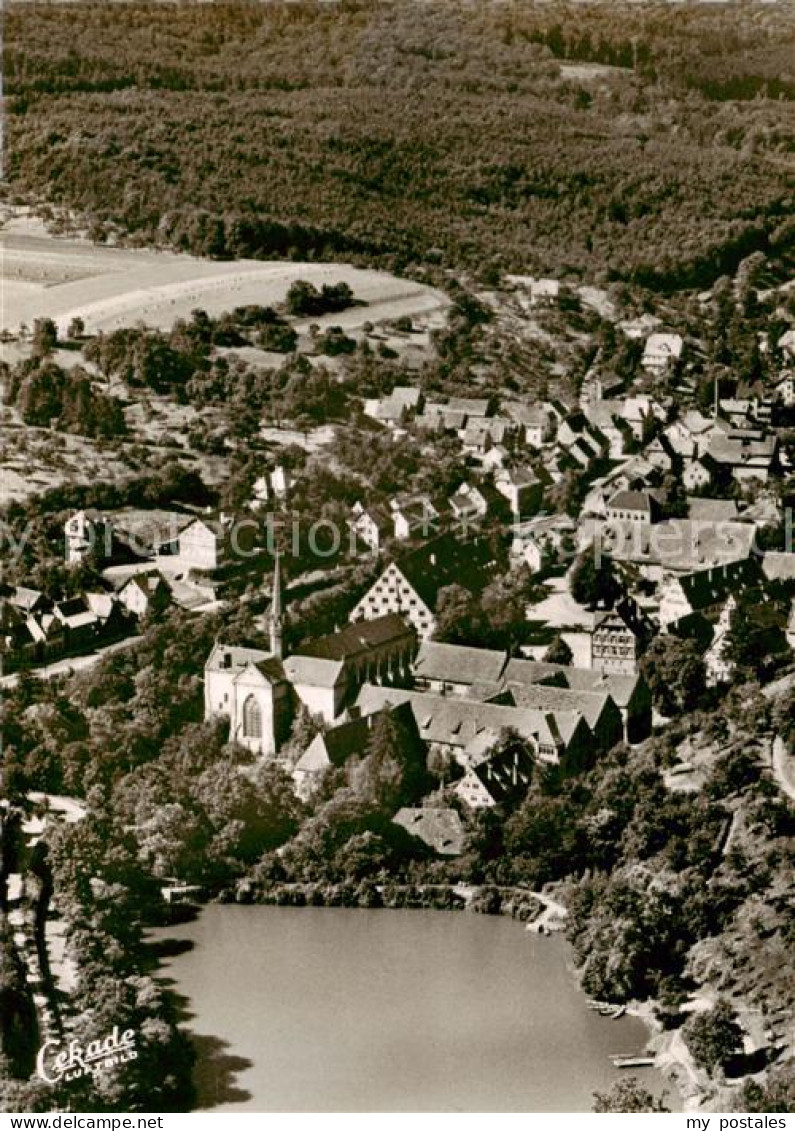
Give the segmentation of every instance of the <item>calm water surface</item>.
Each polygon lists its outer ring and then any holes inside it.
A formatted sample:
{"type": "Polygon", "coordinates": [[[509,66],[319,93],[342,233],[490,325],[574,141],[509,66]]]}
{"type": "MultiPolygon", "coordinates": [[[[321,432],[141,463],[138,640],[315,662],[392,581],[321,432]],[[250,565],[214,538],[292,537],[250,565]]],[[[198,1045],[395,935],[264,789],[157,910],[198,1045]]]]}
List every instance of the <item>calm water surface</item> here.
{"type": "MultiPolygon", "coordinates": [[[[186,1000],[187,1025],[197,1050],[196,1080],[199,1109],[238,1111],[524,1111],[590,1111],[594,1089],[606,1090],[618,1075],[607,1054],[640,1051],[647,1037],[645,1027],[633,1017],[610,1021],[590,1012],[567,967],[568,948],[561,938],[538,938],[511,920],[460,913],[214,905],[204,909],[196,922],[155,932],[158,939],[177,940],[189,948],[164,960],[160,971],[186,1000]]],[[[666,1086],[654,1071],[632,1070],[656,1093],[666,1086]]]]}

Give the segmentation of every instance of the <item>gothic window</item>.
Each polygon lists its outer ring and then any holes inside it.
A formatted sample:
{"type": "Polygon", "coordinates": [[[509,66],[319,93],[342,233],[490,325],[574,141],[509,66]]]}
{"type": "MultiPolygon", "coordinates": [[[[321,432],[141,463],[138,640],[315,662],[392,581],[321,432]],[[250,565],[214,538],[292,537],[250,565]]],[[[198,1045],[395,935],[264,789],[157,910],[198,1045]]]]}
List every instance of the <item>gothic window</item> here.
{"type": "Polygon", "coordinates": [[[262,736],[262,714],[260,706],[253,695],[249,695],[243,705],[243,733],[245,737],[258,738],[262,736]]]}

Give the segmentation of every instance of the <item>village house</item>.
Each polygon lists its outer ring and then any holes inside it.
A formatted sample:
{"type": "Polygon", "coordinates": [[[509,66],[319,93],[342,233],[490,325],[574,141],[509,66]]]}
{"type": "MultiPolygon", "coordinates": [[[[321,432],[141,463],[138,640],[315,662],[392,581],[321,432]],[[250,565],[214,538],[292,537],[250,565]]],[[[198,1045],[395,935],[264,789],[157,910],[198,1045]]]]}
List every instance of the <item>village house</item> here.
{"type": "Polygon", "coordinates": [[[405,422],[409,414],[421,412],[424,398],[421,389],[409,386],[396,386],[388,396],[380,398],[366,400],[364,404],[364,413],[371,418],[388,425],[399,426],[405,422]]]}
{"type": "Polygon", "coordinates": [[[170,602],[171,596],[169,588],[163,577],[156,571],[138,573],[127,579],[118,590],[116,595],[119,602],[129,613],[139,618],[163,611],[170,602]]]}
{"type": "Polygon", "coordinates": [[[474,485],[464,482],[447,501],[451,517],[454,522],[465,525],[470,522],[475,522],[485,517],[489,509],[488,501],[483,491],[474,485]]]}
{"type": "Polygon", "coordinates": [[[252,505],[256,510],[270,503],[282,504],[286,502],[294,484],[294,479],[290,471],[280,464],[266,474],[257,478],[253,485],[253,496],[252,505]]]}
{"type": "Polygon", "coordinates": [[[501,468],[494,475],[494,484],[497,491],[507,499],[512,515],[518,520],[536,514],[541,507],[543,499],[543,485],[541,479],[532,468],[528,467],[501,468]]]}
{"type": "Polygon", "coordinates": [[[113,552],[113,526],[97,511],[90,508],[78,511],[69,517],[64,525],[65,541],[65,560],[67,564],[79,564],[91,555],[99,559],[109,559],[113,552]]]}
{"type": "Polygon", "coordinates": [[[629,675],[637,673],[639,660],[647,635],[643,622],[637,611],[627,602],[621,602],[614,610],[594,612],[591,636],[591,665],[594,669],[607,673],[629,675]]]}
{"type": "Polygon", "coordinates": [[[759,581],[759,568],[756,558],[747,558],[685,574],[665,576],[659,588],[659,624],[665,632],[696,613],[708,620],[714,620],[730,596],[738,594],[759,581]]]}
{"type": "MultiPolygon", "coordinates": [[[[513,743],[505,747],[500,747],[494,754],[488,754],[480,761],[470,764],[465,771],[464,776],[455,783],[452,792],[471,809],[478,810],[492,808],[498,805],[519,802],[526,794],[532,779],[535,758],[524,743],[513,743]]],[[[494,741],[498,741],[498,736],[491,736],[494,741]]]]}
{"type": "Polygon", "coordinates": [[[515,423],[522,433],[525,445],[534,449],[540,448],[554,438],[554,421],[549,409],[543,405],[523,405],[514,404],[505,406],[507,413],[515,423]]]}
{"type": "Polygon", "coordinates": [[[390,503],[390,507],[393,526],[393,535],[397,540],[404,541],[417,537],[428,538],[430,534],[438,531],[440,515],[439,511],[427,496],[420,496],[403,500],[393,499],[390,503]]]}
{"type": "Polygon", "coordinates": [[[795,406],[795,371],[789,370],[781,373],[775,378],[773,386],[773,392],[775,400],[789,408],[795,406]]]}
{"type": "Polygon", "coordinates": [[[648,491],[619,490],[611,496],[606,506],[606,521],[611,522],[619,522],[624,520],[649,526],[661,518],[661,509],[658,500],[648,491]]]}
{"type": "Polygon", "coordinates": [[[506,417],[498,416],[470,418],[466,426],[459,434],[464,449],[475,454],[485,454],[494,444],[512,446],[520,430],[514,421],[506,417]]]}
{"type": "Polygon", "coordinates": [[[296,794],[301,800],[308,801],[329,769],[341,767],[355,756],[364,758],[377,714],[346,719],[332,727],[318,732],[293,768],[292,777],[296,794]]]}
{"type": "Polygon", "coordinates": [[[683,486],[687,492],[706,488],[713,482],[713,465],[707,455],[701,458],[691,460],[684,465],[681,477],[683,486]]]}
{"type": "Polygon", "coordinates": [[[353,506],[348,524],[357,539],[374,552],[378,552],[382,547],[387,539],[394,535],[394,524],[392,511],[385,507],[377,505],[365,505],[358,501],[353,506]]]}
{"type": "Polygon", "coordinates": [[[646,341],[641,363],[646,370],[660,375],[673,368],[679,363],[682,357],[684,342],[682,337],[676,333],[665,333],[658,332],[650,334],[646,341]]]}
{"type": "Polygon", "coordinates": [[[707,685],[711,686],[730,681],[734,674],[736,666],[728,657],[727,640],[731,626],[731,619],[737,607],[735,596],[729,596],[721,611],[715,627],[713,638],[704,655],[707,685]]]}
{"type": "Polygon", "coordinates": [[[729,469],[733,477],[739,481],[754,479],[766,482],[775,461],[777,442],[776,434],[767,434],[761,429],[731,429],[727,432],[716,431],[710,438],[708,454],[717,466],[729,469]]]}
{"type": "Polygon", "coordinates": [[[501,677],[507,662],[507,654],[501,651],[425,640],[420,645],[413,667],[414,682],[417,689],[444,695],[470,695],[473,687],[485,689],[487,695],[497,693],[501,687],[501,677]]]}

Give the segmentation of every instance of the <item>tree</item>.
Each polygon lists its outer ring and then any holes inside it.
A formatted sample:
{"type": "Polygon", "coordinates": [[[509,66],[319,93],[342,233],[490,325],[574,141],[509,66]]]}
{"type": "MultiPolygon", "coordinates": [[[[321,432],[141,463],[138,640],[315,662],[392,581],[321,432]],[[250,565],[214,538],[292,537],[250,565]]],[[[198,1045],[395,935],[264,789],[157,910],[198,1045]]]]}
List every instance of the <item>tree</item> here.
{"type": "Polygon", "coordinates": [[[672,715],[691,710],[699,704],[706,688],[706,675],[704,661],[694,642],[667,635],[660,635],[653,640],[640,662],[641,671],[648,685],[658,709],[665,715],[672,715]]]}
{"type": "Polygon", "coordinates": [[[58,340],[58,333],[56,323],[51,318],[39,318],[34,321],[32,340],[32,352],[34,356],[45,357],[52,353],[57,348],[58,340]]]}
{"type": "Polygon", "coordinates": [[[636,1077],[633,1076],[616,1081],[607,1093],[594,1092],[593,1113],[668,1113],[671,1109],[644,1087],[636,1077]]]}
{"type": "Polygon", "coordinates": [[[476,598],[471,591],[458,584],[453,584],[440,589],[437,600],[436,623],[434,634],[435,640],[451,643],[469,643],[476,639],[479,614],[476,598]]]}
{"type": "Polygon", "coordinates": [[[571,665],[573,658],[573,654],[571,649],[560,633],[557,633],[550,644],[544,656],[544,662],[565,665],[571,665]]]}
{"type": "Polygon", "coordinates": [[[723,1070],[730,1058],[742,1045],[742,1030],[737,1022],[735,1012],[727,1001],[721,1000],[710,1010],[695,1013],[686,1021],[682,1029],[682,1035],[697,1064],[711,1073],[717,1070],[723,1070]]]}
{"type": "Polygon", "coordinates": [[[85,324],[83,318],[76,316],[71,319],[67,329],[67,338],[72,341],[78,340],[83,337],[85,330],[85,324]]]}
{"type": "Polygon", "coordinates": [[[573,565],[569,577],[570,590],[575,600],[584,605],[593,607],[600,603],[610,605],[618,594],[618,586],[615,576],[612,560],[593,544],[581,553],[573,565]]]}

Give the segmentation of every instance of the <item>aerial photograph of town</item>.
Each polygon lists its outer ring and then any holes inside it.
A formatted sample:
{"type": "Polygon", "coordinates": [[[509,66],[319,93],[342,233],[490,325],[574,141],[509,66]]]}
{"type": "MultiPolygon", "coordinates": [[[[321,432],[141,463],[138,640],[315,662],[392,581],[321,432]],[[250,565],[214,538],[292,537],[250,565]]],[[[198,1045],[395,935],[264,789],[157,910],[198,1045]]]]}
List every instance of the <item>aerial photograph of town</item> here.
{"type": "Polygon", "coordinates": [[[7,0],[2,9],[2,170],[0,204],[0,1113],[42,1115],[7,1127],[162,1127],[192,1113],[623,1113],[655,1113],[686,1128],[785,1127],[795,1095],[795,2],[764,0],[7,0]],[[166,1122],[57,1123],[62,1113],[165,1113],[166,1122]]]}

